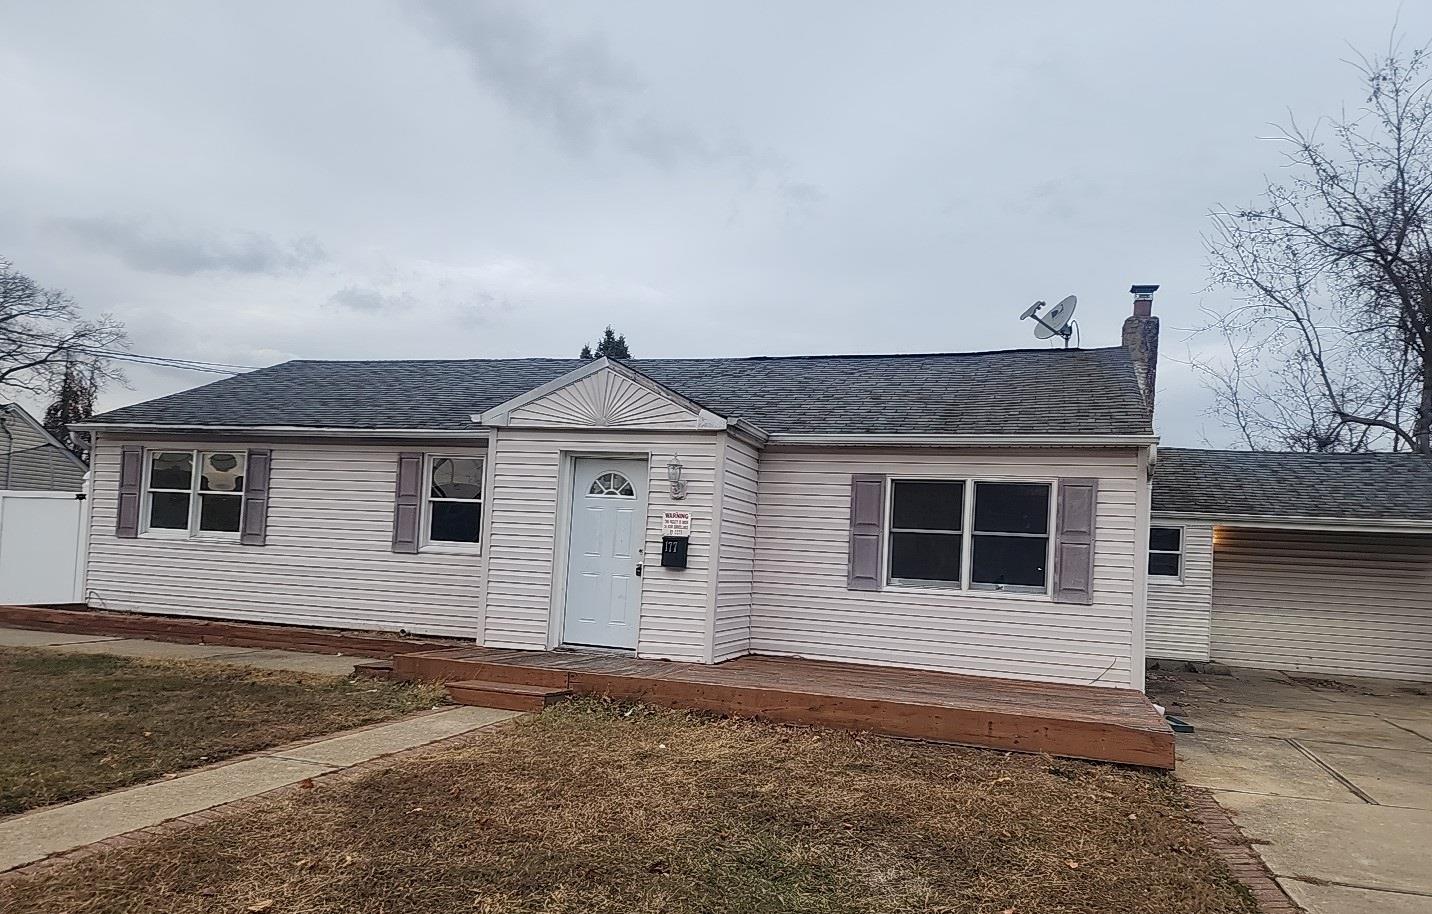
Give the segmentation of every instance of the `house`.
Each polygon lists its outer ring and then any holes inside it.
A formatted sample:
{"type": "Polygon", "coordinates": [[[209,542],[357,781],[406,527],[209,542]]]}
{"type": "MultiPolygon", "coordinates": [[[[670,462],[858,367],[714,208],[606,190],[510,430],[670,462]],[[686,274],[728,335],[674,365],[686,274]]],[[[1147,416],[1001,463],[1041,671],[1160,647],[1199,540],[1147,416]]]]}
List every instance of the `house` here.
{"type": "Polygon", "coordinates": [[[39,421],[16,403],[0,403],[0,491],[80,491],[84,486],[84,478],[89,469],[86,463],[50,434],[39,421]]]}
{"type": "Polygon", "coordinates": [[[1149,553],[1147,651],[1149,657],[1317,673],[1432,680],[1432,459],[1409,454],[1309,454],[1217,451],[1159,448],[1156,463],[1149,553]]]}
{"type": "Polygon", "coordinates": [[[705,664],[750,654],[790,656],[1041,681],[1143,687],[1146,553],[1155,440],[1150,417],[1158,324],[1145,293],[1125,325],[1125,346],[912,355],[632,360],[293,361],[106,414],[83,426],[94,440],[87,593],[90,606],[127,611],[456,636],[487,646],[542,651],[574,645],[705,664]]]}

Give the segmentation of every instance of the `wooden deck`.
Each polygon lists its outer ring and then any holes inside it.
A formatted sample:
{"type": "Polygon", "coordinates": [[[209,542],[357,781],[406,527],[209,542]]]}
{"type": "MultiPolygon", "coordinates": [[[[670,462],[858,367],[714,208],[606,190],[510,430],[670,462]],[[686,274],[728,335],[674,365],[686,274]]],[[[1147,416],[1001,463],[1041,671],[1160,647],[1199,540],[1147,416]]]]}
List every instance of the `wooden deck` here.
{"type": "Polygon", "coordinates": [[[1171,730],[1144,694],[1133,690],[1019,681],[897,668],[783,658],[750,656],[714,665],[642,660],[615,654],[589,652],[535,652],[468,647],[403,654],[393,658],[396,679],[435,681],[475,680],[536,686],[772,721],[864,730],[890,735],[1169,769],[1174,767],[1174,738],[1171,730]]]}

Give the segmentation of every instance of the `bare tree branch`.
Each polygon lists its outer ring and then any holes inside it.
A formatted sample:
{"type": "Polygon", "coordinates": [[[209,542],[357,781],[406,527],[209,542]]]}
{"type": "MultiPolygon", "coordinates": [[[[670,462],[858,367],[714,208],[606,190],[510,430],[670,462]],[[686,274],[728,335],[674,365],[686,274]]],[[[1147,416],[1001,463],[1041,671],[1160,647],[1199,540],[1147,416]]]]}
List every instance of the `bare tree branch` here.
{"type": "Polygon", "coordinates": [[[1250,447],[1278,447],[1302,450],[1409,450],[1432,454],[1432,174],[1432,79],[1426,78],[1427,48],[1402,55],[1395,38],[1386,57],[1360,56],[1354,64],[1368,92],[1362,109],[1303,128],[1292,117],[1278,138],[1288,146],[1289,180],[1268,183],[1261,203],[1243,209],[1215,211],[1208,244],[1213,284],[1235,295],[1224,312],[1212,314],[1200,332],[1224,338],[1229,355],[1194,363],[1214,396],[1213,413],[1235,429],[1250,447]]]}
{"type": "Polygon", "coordinates": [[[30,278],[14,269],[11,261],[0,259],[0,389],[40,394],[58,391],[67,373],[76,373],[89,379],[97,388],[107,382],[123,381],[123,376],[106,353],[125,348],[127,340],[123,324],[108,314],[93,320],[83,318],[75,302],[62,292],[43,288],[30,278]]]}

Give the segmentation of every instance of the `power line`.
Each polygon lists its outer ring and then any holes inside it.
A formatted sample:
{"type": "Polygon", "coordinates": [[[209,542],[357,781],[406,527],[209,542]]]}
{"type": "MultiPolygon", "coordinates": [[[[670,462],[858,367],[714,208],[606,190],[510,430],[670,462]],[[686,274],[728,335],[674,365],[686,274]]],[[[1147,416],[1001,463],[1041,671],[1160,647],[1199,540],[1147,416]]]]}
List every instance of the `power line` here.
{"type": "Polygon", "coordinates": [[[80,348],[75,351],[123,361],[137,361],[152,364],[161,364],[179,368],[191,368],[195,370],[222,371],[233,373],[256,370],[256,366],[246,366],[180,358],[100,349],[80,348]]]}

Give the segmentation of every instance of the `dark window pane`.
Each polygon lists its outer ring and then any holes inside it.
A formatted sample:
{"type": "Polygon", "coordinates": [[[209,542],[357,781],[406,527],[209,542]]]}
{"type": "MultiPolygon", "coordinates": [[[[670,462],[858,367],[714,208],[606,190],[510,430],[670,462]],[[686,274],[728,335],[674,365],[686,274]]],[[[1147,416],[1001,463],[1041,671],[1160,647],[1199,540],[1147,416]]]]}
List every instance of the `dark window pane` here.
{"type": "Polygon", "coordinates": [[[896,579],[956,582],[960,580],[961,535],[952,534],[893,533],[891,537],[891,577],[896,579]]]}
{"type": "Polygon", "coordinates": [[[976,534],[974,538],[971,577],[973,583],[1041,587],[1045,585],[1048,537],[983,536],[976,534]]]}
{"type": "Polygon", "coordinates": [[[164,452],[151,454],[150,488],[187,490],[191,487],[193,464],[193,454],[186,452],[164,452]]]}
{"type": "Polygon", "coordinates": [[[230,492],[242,493],[245,455],[229,453],[209,453],[201,456],[200,490],[205,491],[230,492]]]}
{"type": "Polygon", "coordinates": [[[217,532],[238,532],[240,528],[240,517],[242,501],[241,497],[229,495],[207,495],[201,494],[199,527],[200,531],[217,532]]]}
{"type": "Polygon", "coordinates": [[[1048,532],[1049,486],[1044,484],[1008,483],[977,483],[975,489],[975,507],[974,530],[981,532],[1006,532],[1044,534],[1048,532]]]}
{"type": "Polygon", "coordinates": [[[963,482],[903,481],[894,481],[893,487],[892,527],[899,529],[946,530],[958,530],[962,529],[963,491],[963,482]]]}
{"type": "Polygon", "coordinates": [[[438,458],[433,461],[431,488],[431,497],[442,498],[478,499],[482,494],[482,461],[478,458],[438,458]]]}
{"type": "Polygon", "coordinates": [[[1151,527],[1149,548],[1156,551],[1175,552],[1181,551],[1181,528],[1151,527]]]}
{"type": "Polygon", "coordinates": [[[1148,570],[1149,574],[1153,575],[1177,577],[1180,573],[1180,555],[1173,553],[1153,553],[1149,554],[1148,570]]]}
{"type": "Polygon", "coordinates": [[[480,538],[481,512],[481,504],[474,502],[430,502],[431,516],[430,541],[438,542],[478,543],[480,538]]]}
{"type": "Polygon", "coordinates": [[[149,527],[155,529],[170,529],[187,530],[189,513],[189,495],[182,493],[170,493],[159,492],[151,494],[151,510],[149,527]]]}

